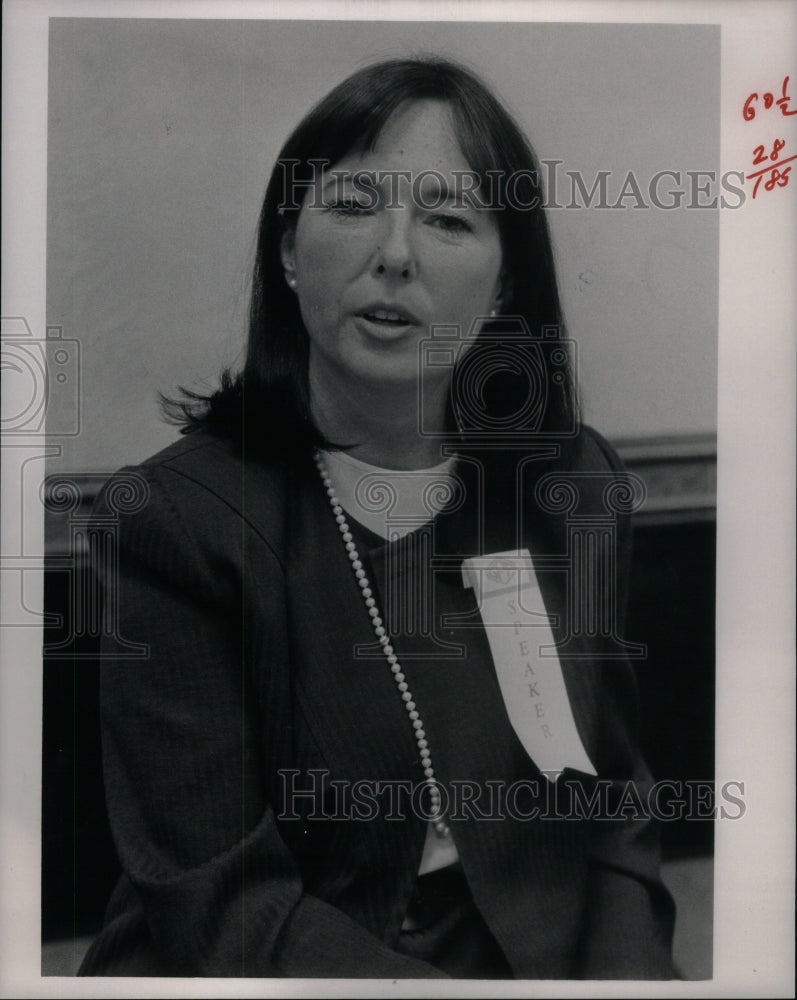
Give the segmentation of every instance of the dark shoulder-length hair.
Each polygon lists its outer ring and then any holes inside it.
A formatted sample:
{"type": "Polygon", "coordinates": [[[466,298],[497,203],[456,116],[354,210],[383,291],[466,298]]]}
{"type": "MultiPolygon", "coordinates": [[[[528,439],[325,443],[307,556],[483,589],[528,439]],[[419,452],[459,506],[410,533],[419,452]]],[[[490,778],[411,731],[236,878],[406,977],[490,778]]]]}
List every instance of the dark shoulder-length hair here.
{"type": "MultiPolygon", "coordinates": [[[[464,444],[471,437],[483,440],[493,431],[501,440],[522,437],[573,439],[577,424],[576,392],[566,339],[537,158],[525,137],[508,112],[478,77],[458,64],[435,57],[387,60],[357,71],[338,85],[307,114],[284,144],[268,184],[259,220],[250,307],[246,361],[241,373],[223,372],[219,389],[208,396],[183,389],[181,400],[163,399],[165,414],[187,433],[202,426],[238,441],[248,452],[271,456],[296,454],[317,447],[338,446],[324,439],[311,416],[308,377],[309,342],[295,293],[287,287],[280,252],[282,234],[295,225],[302,204],[321,168],[333,165],[353,149],[372,149],[390,118],[409,103],[432,98],[449,106],[454,129],[466,161],[479,179],[479,196],[495,211],[501,239],[505,295],[501,313],[513,321],[485,323],[479,336],[480,356],[469,357],[473,385],[464,385],[463,395],[476,398],[480,413],[470,413],[454,434],[464,444]],[[515,413],[523,426],[512,427],[515,413]]],[[[462,382],[453,378],[454,393],[462,382]]]]}

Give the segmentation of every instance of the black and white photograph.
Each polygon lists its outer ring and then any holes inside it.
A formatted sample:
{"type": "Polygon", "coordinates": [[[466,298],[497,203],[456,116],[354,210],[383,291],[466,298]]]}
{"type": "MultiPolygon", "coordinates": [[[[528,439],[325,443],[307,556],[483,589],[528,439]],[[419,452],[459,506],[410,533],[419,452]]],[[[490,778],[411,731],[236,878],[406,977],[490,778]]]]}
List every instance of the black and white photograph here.
{"type": "Polygon", "coordinates": [[[789,183],[797,107],[797,66],[771,24],[795,28],[794,10],[774,2],[769,27],[745,3],[720,17],[714,5],[578,5],[474,5],[474,16],[387,4],[290,7],[112,4],[12,5],[17,36],[34,40],[41,64],[29,97],[42,147],[16,154],[4,191],[3,269],[13,278],[3,296],[3,679],[4,877],[30,899],[3,910],[26,927],[25,972],[5,977],[64,995],[123,995],[132,976],[139,995],[200,995],[203,982],[251,984],[242,995],[310,994],[320,986],[335,995],[541,995],[625,995],[786,996],[793,987],[794,397],[794,185],[789,183]],[[7,264],[30,182],[33,229],[30,270],[7,264]]]}

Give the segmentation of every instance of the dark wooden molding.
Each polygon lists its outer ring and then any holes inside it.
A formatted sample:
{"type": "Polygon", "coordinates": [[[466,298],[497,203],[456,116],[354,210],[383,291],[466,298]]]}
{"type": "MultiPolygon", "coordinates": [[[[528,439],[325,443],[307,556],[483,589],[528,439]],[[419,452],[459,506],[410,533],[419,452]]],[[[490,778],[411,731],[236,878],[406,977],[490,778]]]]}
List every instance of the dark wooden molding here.
{"type": "MultiPolygon", "coordinates": [[[[647,493],[646,499],[634,516],[639,525],[669,524],[714,519],[716,515],[716,437],[712,435],[679,436],[631,439],[616,439],[612,441],[628,470],[644,482],[647,493]]],[[[45,529],[47,557],[69,556],[70,551],[70,519],[85,520],[107,476],[99,473],[58,474],[47,476],[45,490],[45,529]],[[64,483],[75,500],[67,505],[58,502],[59,490],[63,501],[64,483]]]]}
{"type": "Polygon", "coordinates": [[[58,569],[59,559],[72,557],[72,524],[78,522],[85,523],[89,517],[92,507],[102,487],[112,473],[61,472],[49,474],[45,477],[43,490],[45,550],[48,569],[58,569]]]}
{"type": "Polygon", "coordinates": [[[716,434],[701,434],[629,439],[616,439],[612,442],[627,468],[644,482],[647,492],[646,499],[635,515],[636,523],[645,525],[685,523],[697,520],[712,520],[716,518],[716,434]]]}

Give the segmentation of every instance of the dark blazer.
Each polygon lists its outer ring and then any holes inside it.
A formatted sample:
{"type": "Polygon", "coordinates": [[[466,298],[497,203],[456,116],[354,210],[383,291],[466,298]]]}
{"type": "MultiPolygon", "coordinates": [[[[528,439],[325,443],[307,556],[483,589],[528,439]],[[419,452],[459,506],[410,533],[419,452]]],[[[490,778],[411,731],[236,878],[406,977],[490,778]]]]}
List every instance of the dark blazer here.
{"type": "MultiPolygon", "coordinates": [[[[101,672],[104,769],[110,820],[124,875],[109,905],[106,923],[80,970],[83,974],[417,978],[443,974],[395,949],[423,850],[426,822],[405,805],[392,812],[373,790],[413,786],[423,781],[418,747],[385,659],[374,653],[374,634],[313,461],[289,464],[242,458],[223,440],[201,430],[183,438],[134,470],[148,489],[148,501],[119,520],[119,576],[106,579],[106,600],[118,601],[120,636],[149,646],[146,659],[117,657],[109,637],[101,672]],[[345,800],[352,784],[371,781],[369,802],[345,800]]],[[[496,788],[499,819],[482,819],[472,809],[450,823],[473,898],[517,978],[671,978],[672,902],[659,880],[656,832],[647,817],[561,819],[551,815],[550,786],[524,751],[508,720],[482,629],[462,627],[476,606],[457,569],[463,556],[524,546],[531,548],[556,637],[569,639],[560,656],[579,735],[615,803],[631,781],[643,800],[650,778],[637,751],[635,686],[620,634],[630,540],[626,515],[606,519],[606,493],[620,484],[621,469],[609,446],[592,431],[583,430],[571,458],[578,499],[535,481],[535,463],[528,463],[515,483],[516,508],[476,454],[458,464],[466,494],[436,520],[430,544],[440,571],[433,574],[433,630],[399,620],[383,603],[387,586],[399,593],[418,560],[418,533],[391,547],[369,532],[352,525],[424,723],[441,785],[496,788]],[[609,627],[589,625],[589,588],[573,586],[574,576],[587,571],[577,552],[578,525],[598,525],[597,578],[619,582],[609,627]],[[511,810],[503,797],[512,785],[524,791],[511,810]],[[440,656],[458,645],[468,656],[440,656]]],[[[556,789],[578,787],[584,801],[598,788],[594,777],[566,771],[556,789]]],[[[99,518],[107,512],[113,479],[96,506],[99,518]]]]}

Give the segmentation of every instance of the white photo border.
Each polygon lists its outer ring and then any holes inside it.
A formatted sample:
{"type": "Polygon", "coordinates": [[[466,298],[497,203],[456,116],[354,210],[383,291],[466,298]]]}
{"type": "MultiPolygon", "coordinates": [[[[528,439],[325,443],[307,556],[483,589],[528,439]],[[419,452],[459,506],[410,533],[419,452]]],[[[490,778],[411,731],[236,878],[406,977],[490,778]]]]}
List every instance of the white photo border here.
{"type": "MultiPolygon", "coordinates": [[[[501,986],[502,996],[690,996],[791,996],[794,988],[794,523],[797,218],[797,182],[777,199],[758,199],[721,215],[719,335],[716,782],[745,781],[745,819],[716,825],[714,980],[705,982],[639,983],[520,982],[501,986]]],[[[3,16],[3,316],[24,316],[33,329],[45,329],[48,17],[118,17],[576,21],[720,24],[722,33],[721,171],[748,169],[751,139],[740,110],[748,94],[789,73],[797,89],[797,6],[785,0],[754,2],[524,2],[443,4],[435,2],[296,2],[292,3],[120,0],[101,2],[61,0],[6,0],[3,16]]],[[[428,983],[350,980],[82,980],[40,977],[41,684],[40,630],[32,628],[0,629],[0,908],[0,994],[11,996],[312,996],[322,988],[327,996],[425,996],[428,983]]],[[[10,449],[3,448],[3,553],[12,552],[21,500],[10,449]]],[[[495,996],[495,984],[472,982],[455,986],[457,996],[495,996]]],[[[42,607],[41,592],[26,595],[34,607],[42,607]]],[[[8,594],[0,618],[6,621],[8,594]]]]}

